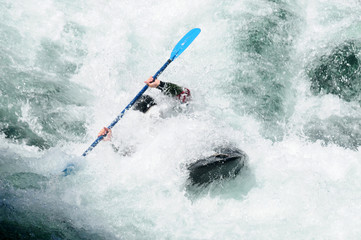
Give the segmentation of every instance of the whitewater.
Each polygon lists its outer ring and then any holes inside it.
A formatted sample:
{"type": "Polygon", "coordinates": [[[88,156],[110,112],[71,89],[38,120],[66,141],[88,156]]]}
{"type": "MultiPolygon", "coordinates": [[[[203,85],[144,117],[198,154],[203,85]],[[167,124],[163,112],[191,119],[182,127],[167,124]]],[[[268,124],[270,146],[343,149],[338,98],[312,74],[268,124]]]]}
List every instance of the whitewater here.
{"type": "Polygon", "coordinates": [[[48,0],[38,1],[0,0],[0,239],[327,239],[361,239],[361,229],[361,2],[357,0],[241,0],[219,1],[214,0],[182,1],[48,0]],[[197,27],[203,31],[181,56],[168,67],[159,78],[189,88],[193,98],[188,106],[178,106],[173,99],[162,96],[156,88],[146,92],[160,103],[147,115],[130,109],[113,129],[113,142],[101,142],[85,159],[81,155],[95,139],[100,129],[110,123],[144,86],[144,81],[164,64],[176,43],[190,30],[197,27]],[[246,170],[233,179],[214,182],[208,186],[191,189],[187,187],[187,164],[212,154],[214,148],[221,145],[234,146],[246,152],[249,158],[246,170]],[[76,165],[73,174],[63,177],[62,170],[70,163],[76,165]]]}

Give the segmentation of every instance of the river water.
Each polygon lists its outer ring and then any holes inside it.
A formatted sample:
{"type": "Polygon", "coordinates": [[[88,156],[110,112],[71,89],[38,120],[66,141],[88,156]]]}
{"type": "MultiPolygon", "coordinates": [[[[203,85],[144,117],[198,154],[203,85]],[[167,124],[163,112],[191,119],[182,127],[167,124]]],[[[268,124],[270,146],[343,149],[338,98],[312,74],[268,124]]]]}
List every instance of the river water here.
{"type": "Polygon", "coordinates": [[[0,239],[360,239],[361,235],[361,78],[361,2],[357,0],[343,1],[339,0],[293,1],[272,0],[126,1],[61,0],[27,1],[0,0],[0,239]],[[186,51],[170,65],[159,78],[189,88],[193,94],[189,106],[179,105],[173,100],[163,96],[155,88],[147,91],[158,103],[150,113],[144,114],[130,110],[113,129],[113,143],[102,142],[85,158],[80,156],[95,138],[99,130],[110,123],[144,86],[144,81],[162,66],[181,37],[194,27],[200,27],[202,32],[186,51]],[[213,148],[230,145],[245,151],[249,158],[247,169],[234,179],[217,182],[193,190],[188,187],[186,165],[213,153],[213,148]],[[73,174],[65,177],[60,174],[69,163],[76,165],[73,174]]]}

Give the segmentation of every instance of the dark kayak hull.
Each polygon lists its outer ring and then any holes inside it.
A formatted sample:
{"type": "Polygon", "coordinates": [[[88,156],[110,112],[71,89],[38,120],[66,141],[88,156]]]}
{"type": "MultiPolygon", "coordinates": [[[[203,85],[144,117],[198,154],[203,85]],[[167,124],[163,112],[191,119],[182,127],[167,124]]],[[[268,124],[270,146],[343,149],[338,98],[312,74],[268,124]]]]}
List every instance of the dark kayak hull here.
{"type": "Polygon", "coordinates": [[[218,148],[215,154],[207,158],[197,160],[197,161],[189,165],[187,168],[189,172],[189,180],[191,184],[196,185],[201,185],[210,183],[215,180],[228,179],[233,178],[239,174],[242,168],[244,168],[248,159],[247,153],[235,148],[218,148]]]}

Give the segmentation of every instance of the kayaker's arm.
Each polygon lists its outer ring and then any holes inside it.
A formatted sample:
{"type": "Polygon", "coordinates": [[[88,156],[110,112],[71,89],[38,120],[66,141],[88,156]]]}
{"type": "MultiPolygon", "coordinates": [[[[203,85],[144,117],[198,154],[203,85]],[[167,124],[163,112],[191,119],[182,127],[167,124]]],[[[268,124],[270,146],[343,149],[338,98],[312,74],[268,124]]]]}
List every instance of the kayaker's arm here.
{"type": "Polygon", "coordinates": [[[190,91],[188,88],[184,88],[177,85],[173,83],[165,82],[161,81],[158,79],[156,79],[153,83],[153,79],[151,76],[145,83],[150,87],[159,89],[160,90],[166,95],[178,98],[182,103],[185,103],[189,101],[191,97],[190,91]]]}

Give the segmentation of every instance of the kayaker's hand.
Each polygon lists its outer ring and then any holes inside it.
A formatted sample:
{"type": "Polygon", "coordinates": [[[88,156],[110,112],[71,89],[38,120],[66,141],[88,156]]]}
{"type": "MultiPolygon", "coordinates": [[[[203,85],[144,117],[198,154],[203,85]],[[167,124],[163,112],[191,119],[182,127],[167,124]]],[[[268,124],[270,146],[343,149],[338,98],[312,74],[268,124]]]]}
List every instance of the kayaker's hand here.
{"type": "Polygon", "coordinates": [[[152,76],[148,78],[145,82],[149,87],[154,88],[158,87],[160,83],[160,81],[161,80],[157,79],[153,82],[153,78],[152,76]]]}
{"type": "Polygon", "coordinates": [[[112,136],[112,132],[111,129],[105,127],[98,133],[98,137],[101,136],[106,136],[102,139],[105,141],[110,141],[112,136]]]}

